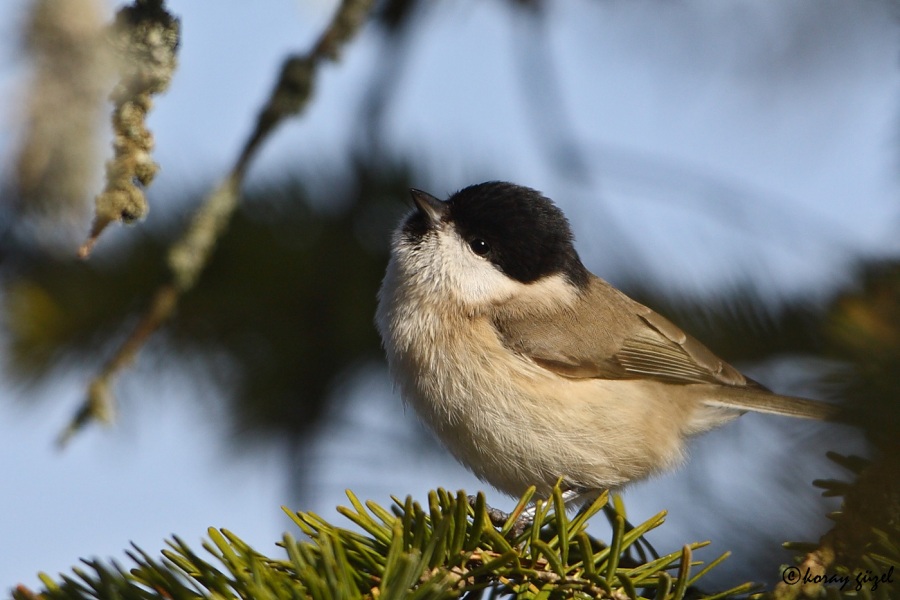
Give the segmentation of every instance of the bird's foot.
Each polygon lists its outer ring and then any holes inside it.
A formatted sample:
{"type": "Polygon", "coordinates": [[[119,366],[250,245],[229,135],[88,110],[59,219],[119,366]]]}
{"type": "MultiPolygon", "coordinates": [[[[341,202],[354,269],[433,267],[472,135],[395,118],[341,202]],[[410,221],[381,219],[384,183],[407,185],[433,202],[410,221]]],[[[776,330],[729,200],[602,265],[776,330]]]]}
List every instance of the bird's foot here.
{"type": "MultiPolygon", "coordinates": [[[[534,518],[534,513],[533,509],[526,509],[518,517],[510,530],[510,537],[515,538],[522,534],[532,523],[534,518]]],[[[508,524],[511,514],[485,504],[485,509],[488,517],[492,524],[496,528],[501,529],[508,524]]],[[[469,504],[474,508],[476,504],[476,496],[470,495],[468,498],[469,504]]]]}

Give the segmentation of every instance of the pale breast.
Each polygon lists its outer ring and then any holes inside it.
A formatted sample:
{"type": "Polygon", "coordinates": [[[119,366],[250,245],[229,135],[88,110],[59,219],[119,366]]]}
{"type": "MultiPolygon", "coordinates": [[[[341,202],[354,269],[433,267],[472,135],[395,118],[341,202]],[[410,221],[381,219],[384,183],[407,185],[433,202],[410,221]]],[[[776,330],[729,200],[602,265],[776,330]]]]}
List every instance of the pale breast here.
{"type": "Polygon", "coordinates": [[[669,413],[673,406],[651,385],[650,394],[635,381],[573,380],[560,377],[524,356],[511,353],[499,339],[493,326],[483,318],[450,319],[419,316],[402,317],[392,329],[398,337],[391,346],[403,349],[388,355],[405,399],[455,457],[478,476],[504,492],[519,496],[529,485],[535,485],[544,496],[561,476],[573,487],[610,488],[652,474],[656,468],[670,467],[682,459],[681,437],[672,425],[675,416],[669,413]],[[657,433],[648,440],[646,427],[657,433]]]}

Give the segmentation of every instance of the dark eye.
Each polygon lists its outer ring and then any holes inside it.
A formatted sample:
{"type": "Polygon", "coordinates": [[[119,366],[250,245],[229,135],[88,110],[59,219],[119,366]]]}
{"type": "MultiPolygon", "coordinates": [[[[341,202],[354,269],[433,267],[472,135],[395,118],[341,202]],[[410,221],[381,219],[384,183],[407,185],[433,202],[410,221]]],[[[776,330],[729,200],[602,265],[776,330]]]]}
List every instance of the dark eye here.
{"type": "Polygon", "coordinates": [[[488,243],[483,240],[484,239],[476,238],[469,242],[469,246],[474,253],[479,256],[484,256],[489,253],[491,249],[488,243]]]}

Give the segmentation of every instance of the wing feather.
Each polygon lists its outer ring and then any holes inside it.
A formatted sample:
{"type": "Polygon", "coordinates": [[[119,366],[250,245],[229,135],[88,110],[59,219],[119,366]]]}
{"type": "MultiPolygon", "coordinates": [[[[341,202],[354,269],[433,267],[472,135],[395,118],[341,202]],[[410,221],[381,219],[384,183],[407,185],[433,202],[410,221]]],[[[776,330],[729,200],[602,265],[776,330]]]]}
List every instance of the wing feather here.
{"type": "Polygon", "coordinates": [[[615,379],[647,377],[671,383],[713,383],[722,385],[759,387],[696,340],[659,314],[629,298],[599,278],[593,278],[589,286],[574,305],[555,313],[536,315],[518,313],[502,315],[495,319],[494,324],[500,338],[506,346],[556,374],[570,378],[598,378],[615,379]]]}

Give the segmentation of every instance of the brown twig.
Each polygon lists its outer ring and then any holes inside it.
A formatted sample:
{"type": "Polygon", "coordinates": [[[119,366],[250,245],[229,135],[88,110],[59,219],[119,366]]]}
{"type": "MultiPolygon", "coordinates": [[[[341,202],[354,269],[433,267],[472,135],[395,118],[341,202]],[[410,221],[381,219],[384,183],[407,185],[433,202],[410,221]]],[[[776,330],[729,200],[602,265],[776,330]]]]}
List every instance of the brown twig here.
{"type": "Polygon", "coordinates": [[[148,338],[170,318],[181,294],[192,288],[209,259],[219,238],[227,227],[237,206],[246,170],[263,142],[277,126],[287,118],[301,112],[311,98],[317,66],[324,59],[336,60],[343,45],[357,33],[370,11],[374,0],[343,0],[329,25],[307,55],[292,55],[284,61],[278,81],[266,104],[260,112],[255,129],[248,138],[228,175],[206,198],[196,212],[181,238],[170,249],[167,260],[172,279],[159,288],[139,323],[89,385],[87,398],[59,440],[65,442],[91,420],[109,420],[114,411],[114,398],[110,390],[112,382],[123,367],[132,362],[148,338]]]}

